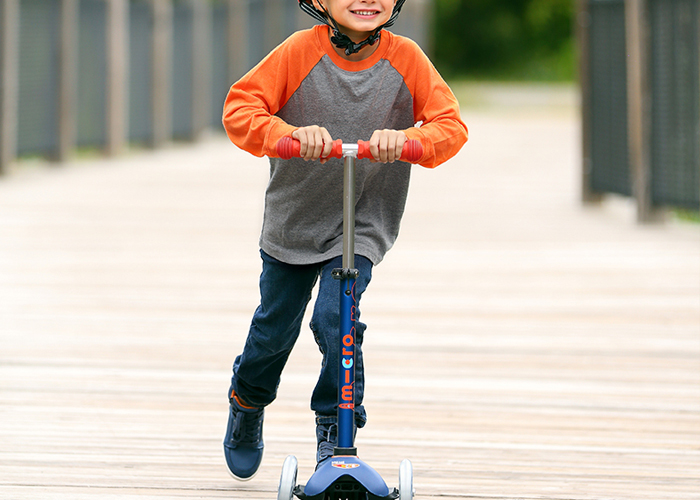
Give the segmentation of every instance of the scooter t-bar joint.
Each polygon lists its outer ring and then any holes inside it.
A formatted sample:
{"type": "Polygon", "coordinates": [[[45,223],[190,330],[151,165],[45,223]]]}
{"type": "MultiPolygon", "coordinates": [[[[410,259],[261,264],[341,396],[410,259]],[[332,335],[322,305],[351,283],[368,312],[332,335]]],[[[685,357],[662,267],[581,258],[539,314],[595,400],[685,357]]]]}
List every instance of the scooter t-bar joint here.
{"type": "Polygon", "coordinates": [[[350,279],[350,278],[355,279],[359,276],[359,271],[356,269],[337,268],[332,270],[331,276],[335,279],[339,280],[350,279]]]}

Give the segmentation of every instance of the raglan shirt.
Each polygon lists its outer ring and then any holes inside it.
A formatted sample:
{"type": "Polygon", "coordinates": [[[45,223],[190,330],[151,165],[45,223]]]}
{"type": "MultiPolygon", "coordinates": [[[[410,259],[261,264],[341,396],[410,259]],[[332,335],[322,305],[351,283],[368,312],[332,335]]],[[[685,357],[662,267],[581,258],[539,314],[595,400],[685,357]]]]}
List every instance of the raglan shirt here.
{"type": "MultiPolygon", "coordinates": [[[[322,262],[342,254],[343,168],[341,159],[330,159],[326,164],[294,158],[285,161],[277,157],[276,143],[299,127],[313,125],[325,127],[333,138],[348,143],[369,139],[375,130],[388,129],[403,130],[409,139],[418,139],[423,146],[424,153],[417,163],[431,169],[455,155],[467,140],[467,129],[460,117],[458,103],[447,85],[418,46],[409,39],[382,30],[378,49],[368,58],[358,62],[345,60],[336,53],[329,39],[327,26],[319,25],[294,34],[274,50],[230,89],[224,107],[223,123],[231,142],[253,155],[270,157],[270,178],[266,191],[260,246],[266,253],[283,262],[300,265],[322,262]]],[[[387,164],[356,160],[355,252],[378,264],[396,240],[407,197],[411,165],[403,162],[387,164]]]]}

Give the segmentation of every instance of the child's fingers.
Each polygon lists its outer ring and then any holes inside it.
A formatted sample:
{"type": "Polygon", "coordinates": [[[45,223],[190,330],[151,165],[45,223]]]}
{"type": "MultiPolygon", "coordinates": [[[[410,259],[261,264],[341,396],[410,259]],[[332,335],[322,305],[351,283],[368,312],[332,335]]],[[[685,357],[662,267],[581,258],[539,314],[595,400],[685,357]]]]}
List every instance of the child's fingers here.
{"type": "Polygon", "coordinates": [[[403,147],[406,140],[405,134],[395,131],[391,131],[392,133],[388,134],[387,139],[386,160],[384,161],[391,163],[395,161],[400,159],[403,147]]]}
{"type": "Polygon", "coordinates": [[[396,142],[395,151],[395,157],[394,155],[395,160],[399,160],[403,151],[403,148],[405,144],[408,139],[404,132],[402,132],[398,134],[396,142]]]}
{"type": "Polygon", "coordinates": [[[305,160],[318,160],[322,155],[326,157],[331,153],[332,145],[332,138],[325,128],[317,126],[300,127],[292,132],[292,137],[300,141],[300,156],[305,160]]]}
{"type": "Polygon", "coordinates": [[[369,143],[370,152],[375,161],[380,161],[380,136],[383,131],[375,130],[370,138],[369,143]]]}
{"type": "Polygon", "coordinates": [[[384,129],[375,131],[370,139],[370,151],[377,162],[391,163],[400,158],[403,147],[406,141],[406,137],[404,133],[400,131],[384,129]]]}
{"type": "Polygon", "coordinates": [[[323,151],[324,144],[323,139],[323,135],[320,129],[315,129],[309,134],[308,139],[309,139],[306,154],[302,156],[306,160],[315,160],[319,159],[323,151]]]}
{"type": "Polygon", "coordinates": [[[323,147],[320,160],[321,160],[321,163],[325,163],[332,151],[332,146],[333,140],[329,132],[325,128],[321,127],[323,143],[323,147]]]}
{"type": "Polygon", "coordinates": [[[302,127],[292,132],[292,138],[298,140],[300,144],[300,157],[306,159],[310,151],[312,151],[314,147],[314,138],[313,131],[306,127],[302,127]]]}
{"type": "Polygon", "coordinates": [[[370,150],[377,161],[385,163],[390,161],[390,153],[389,151],[391,140],[388,130],[382,130],[380,131],[375,131],[370,141],[370,150]],[[374,151],[372,147],[374,144],[374,151]]]}

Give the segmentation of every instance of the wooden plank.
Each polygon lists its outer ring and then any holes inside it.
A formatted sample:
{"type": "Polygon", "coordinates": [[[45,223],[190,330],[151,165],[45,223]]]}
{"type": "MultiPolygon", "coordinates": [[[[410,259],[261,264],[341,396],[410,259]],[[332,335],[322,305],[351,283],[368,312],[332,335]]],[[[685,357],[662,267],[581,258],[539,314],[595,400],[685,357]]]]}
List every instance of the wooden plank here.
{"type": "MultiPolygon", "coordinates": [[[[675,224],[637,226],[634,202],[613,199],[593,208],[580,206],[577,113],[522,112],[484,107],[464,112],[472,140],[454,160],[431,172],[416,167],[399,241],[375,271],[361,309],[368,327],[365,343],[369,424],[358,433],[359,454],[395,487],[401,458],[413,460],[417,499],[697,499],[700,485],[700,235],[697,225],[675,224]]],[[[221,452],[231,362],[243,344],[253,309],[257,306],[259,263],[257,243],[268,171],[265,159],[252,158],[218,137],[188,147],[178,146],[116,158],[71,162],[58,171],[25,164],[0,184],[0,497],[29,499],[274,498],[284,456],[294,453],[300,460],[299,480],[304,483],[313,472],[315,448],[313,416],[307,406],[321,356],[306,325],[283,376],[278,399],[267,409],[265,425],[266,455],[254,481],[239,484],[228,476],[221,452]]]]}

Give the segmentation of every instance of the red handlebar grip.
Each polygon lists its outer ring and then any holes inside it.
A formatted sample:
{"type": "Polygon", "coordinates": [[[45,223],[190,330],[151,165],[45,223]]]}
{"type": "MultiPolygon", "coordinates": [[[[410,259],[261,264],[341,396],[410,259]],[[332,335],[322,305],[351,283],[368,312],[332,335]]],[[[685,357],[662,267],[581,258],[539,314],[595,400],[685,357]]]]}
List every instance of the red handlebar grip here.
{"type": "Polygon", "coordinates": [[[287,136],[280,139],[276,146],[276,150],[279,157],[283,159],[287,160],[293,157],[300,157],[300,143],[299,141],[287,136]]]}
{"type": "MultiPolygon", "coordinates": [[[[404,144],[400,160],[412,163],[416,162],[423,156],[423,148],[421,143],[417,140],[413,139],[414,140],[409,140],[404,144]]],[[[370,145],[369,141],[364,141],[360,140],[358,143],[358,159],[372,159],[374,158],[370,151],[370,145]]]]}
{"type": "MultiPolygon", "coordinates": [[[[300,157],[300,142],[288,136],[280,139],[276,146],[277,155],[281,158],[287,160],[293,157],[300,157]]],[[[331,152],[328,157],[331,158],[342,158],[342,140],[339,139],[332,142],[332,147],[331,152]]]]}
{"type": "Polygon", "coordinates": [[[343,154],[343,144],[341,139],[338,139],[334,141],[333,140],[331,153],[329,154],[329,158],[342,158],[343,154]]]}
{"type": "MultiPolygon", "coordinates": [[[[276,152],[280,158],[287,160],[293,157],[300,157],[300,142],[288,136],[280,139],[276,146],[276,152]]],[[[423,148],[421,143],[417,140],[409,140],[403,145],[402,154],[399,160],[413,163],[417,162],[423,155],[423,148]]],[[[358,143],[358,150],[357,157],[360,159],[372,159],[373,157],[370,151],[369,141],[364,141],[360,140],[358,143]]],[[[342,158],[343,152],[343,147],[342,140],[339,139],[332,142],[332,149],[329,158],[342,158]]]]}
{"type": "Polygon", "coordinates": [[[370,145],[369,141],[358,140],[358,151],[357,155],[358,159],[374,159],[370,151],[370,145]]]}
{"type": "Polygon", "coordinates": [[[423,155],[423,148],[421,143],[417,140],[413,139],[414,140],[408,140],[404,145],[402,151],[401,159],[411,163],[417,163],[423,155]]]}

